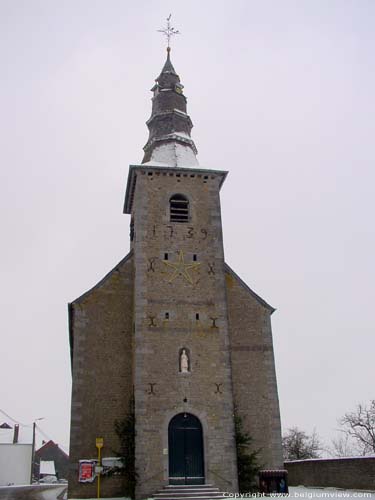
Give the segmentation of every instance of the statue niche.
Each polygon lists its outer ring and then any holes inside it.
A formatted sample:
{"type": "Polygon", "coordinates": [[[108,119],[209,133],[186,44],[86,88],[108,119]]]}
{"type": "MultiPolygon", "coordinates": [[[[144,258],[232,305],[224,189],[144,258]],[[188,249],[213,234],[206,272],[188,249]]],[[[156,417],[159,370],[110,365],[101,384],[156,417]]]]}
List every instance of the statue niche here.
{"type": "Polygon", "coordinates": [[[183,347],[180,351],[179,356],[179,371],[182,373],[189,373],[190,371],[190,357],[188,349],[184,348],[183,347]]]}

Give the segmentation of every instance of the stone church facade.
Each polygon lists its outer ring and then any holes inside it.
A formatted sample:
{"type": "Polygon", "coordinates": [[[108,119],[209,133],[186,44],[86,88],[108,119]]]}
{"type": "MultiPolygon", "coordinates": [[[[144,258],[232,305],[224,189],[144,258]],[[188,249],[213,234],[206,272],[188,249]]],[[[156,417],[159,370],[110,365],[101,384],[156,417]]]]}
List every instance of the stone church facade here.
{"type": "MultiPolygon", "coordinates": [[[[142,163],[130,166],[123,213],[131,215],[130,232],[131,252],[94,287],[69,305],[69,316],[72,371],[72,393],[69,498],[89,498],[95,496],[96,483],[78,483],[78,464],[81,459],[96,458],[95,438],[99,436],[104,438],[103,457],[111,457],[119,447],[114,421],[123,419],[134,396],[136,430],[135,464],[138,475],[136,498],[146,498],[166,484],[193,484],[212,483],[223,491],[238,491],[234,419],[234,411],[241,417],[244,429],[252,436],[254,448],[260,449],[259,461],[266,470],[283,468],[280,420],[271,328],[273,308],[251,290],[224,261],[219,191],[228,173],[224,171],[203,169],[198,165],[195,146],[190,136],[192,122],[187,113],[183,86],[171,62],[169,50],[167,60],[153,88],[152,113],[147,123],[150,133],[142,163]]],[[[121,477],[102,477],[102,498],[121,495],[121,477]]]]}

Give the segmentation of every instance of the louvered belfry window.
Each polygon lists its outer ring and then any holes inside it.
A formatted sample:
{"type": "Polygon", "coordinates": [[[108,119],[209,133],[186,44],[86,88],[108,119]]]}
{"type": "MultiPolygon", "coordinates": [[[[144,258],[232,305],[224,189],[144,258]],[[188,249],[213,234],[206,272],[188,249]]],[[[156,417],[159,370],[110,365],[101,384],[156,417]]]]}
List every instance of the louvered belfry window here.
{"type": "Polygon", "coordinates": [[[174,194],[170,199],[170,222],[189,222],[189,201],[184,195],[180,194],[174,194]]]}

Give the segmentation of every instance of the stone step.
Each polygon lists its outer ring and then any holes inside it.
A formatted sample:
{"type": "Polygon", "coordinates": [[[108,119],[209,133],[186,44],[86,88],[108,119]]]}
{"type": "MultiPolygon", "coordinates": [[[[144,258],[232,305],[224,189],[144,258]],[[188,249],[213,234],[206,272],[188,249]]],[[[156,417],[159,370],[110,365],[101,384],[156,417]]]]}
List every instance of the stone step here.
{"type": "Polygon", "coordinates": [[[225,498],[219,489],[211,484],[201,484],[199,485],[167,485],[152,496],[152,499],[157,500],[224,500],[225,498]]]}
{"type": "Polygon", "coordinates": [[[218,490],[211,489],[207,490],[193,490],[182,492],[181,492],[177,490],[173,490],[166,492],[159,492],[153,495],[155,499],[156,498],[164,498],[164,497],[172,494],[180,497],[183,498],[183,497],[198,494],[213,494],[217,495],[222,493],[218,490]]]}
{"type": "MultiPolygon", "coordinates": [[[[207,494],[203,495],[195,495],[183,497],[184,500],[220,500],[226,498],[221,493],[218,495],[213,495],[205,493],[207,494]]],[[[181,499],[181,497],[173,494],[168,495],[170,496],[163,497],[163,500],[177,500],[181,499]]],[[[154,496],[153,496],[152,498],[159,498],[154,496]]]]}
{"type": "Polygon", "coordinates": [[[159,495],[168,494],[172,491],[182,495],[187,494],[191,492],[219,492],[219,489],[214,487],[205,488],[201,488],[197,487],[195,488],[186,488],[182,489],[174,488],[168,488],[168,490],[160,490],[155,494],[159,495]]]}
{"type": "MultiPolygon", "coordinates": [[[[204,483],[206,484],[182,484],[172,485],[172,484],[164,486],[163,489],[163,490],[168,489],[174,488],[181,489],[201,488],[203,489],[208,488],[212,488],[214,487],[213,484],[209,483],[204,483]]],[[[162,490],[158,490],[161,491],[163,491],[162,490]]]]}
{"type": "Polygon", "coordinates": [[[216,498],[222,497],[224,495],[219,491],[215,491],[206,490],[202,491],[193,491],[184,493],[176,492],[170,492],[155,494],[153,496],[154,499],[165,500],[173,496],[177,499],[185,500],[188,498],[199,498],[209,496],[216,498]]]}
{"type": "Polygon", "coordinates": [[[177,489],[161,490],[156,493],[155,495],[167,495],[171,493],[172,492],[181,495],[186,495],[191,493],[195,493],[199,492],[204,493],[218,493],[220,492],[218,488],[211,488],[203,489],[199,488],[196,488],[192,489],[183,489],[185,490],[177,489]]]}

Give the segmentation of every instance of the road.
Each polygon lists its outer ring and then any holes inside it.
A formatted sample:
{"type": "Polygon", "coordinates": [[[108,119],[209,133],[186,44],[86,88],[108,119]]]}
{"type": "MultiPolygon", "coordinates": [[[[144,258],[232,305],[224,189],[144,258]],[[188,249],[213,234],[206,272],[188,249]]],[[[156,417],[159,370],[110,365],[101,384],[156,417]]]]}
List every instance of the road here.
{"type": "Polygon", "coordinates": [[[22,486],[4,487],[0,487],[0,500],[56,500],[58,497],[63,498],[63,493],[66,489],[68,485],[36,485],[32,486],[22,486]]]}

